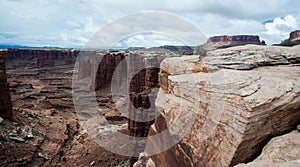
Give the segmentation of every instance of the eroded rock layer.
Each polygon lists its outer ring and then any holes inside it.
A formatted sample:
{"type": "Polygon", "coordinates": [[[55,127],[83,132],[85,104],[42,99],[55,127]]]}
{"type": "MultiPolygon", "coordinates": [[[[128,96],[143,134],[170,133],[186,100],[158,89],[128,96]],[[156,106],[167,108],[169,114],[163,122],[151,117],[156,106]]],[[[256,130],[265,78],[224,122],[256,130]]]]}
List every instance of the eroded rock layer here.
{"type": "Polygon", "coordinates": [[[6,70],[6,66],[5,62],[7,57],[7,51],[0,51],[0,116],[7,118],[11,118],[12,116],[12,107],[11,98],[9,90],[9,84],[7,81],[6,70]]]}
{"type": "MultiPolygon", "coordinates": [[[[156,108],[161,115],[150,128],[150,135],[156,135],[168,128],[169,137],[160,140],[168,141],[182,134],[183,139],[171,149],[151,157],[156,166],[223,166],[231,166],[243,162],[248,162],[254,159],[260,152],[262,148],[272,137],[284,134],[293,129],[300,123],[300,87],[299,82],[300,70],[299,66],[300,60],[300,47],[286,48],[280,47],[251,46],[235,47],[211,52],[199,62],[198,56],[174,58],[167,58],[161,64],[161,68],[166,71],[160,72],[159,77],[161,87],[156,100],[156,108]],[[192,126],[184,133],[178,133],[188,124],[192,126]]],[[[159,148],[154,140],[147,144],[153,149],[159,148]]]]}

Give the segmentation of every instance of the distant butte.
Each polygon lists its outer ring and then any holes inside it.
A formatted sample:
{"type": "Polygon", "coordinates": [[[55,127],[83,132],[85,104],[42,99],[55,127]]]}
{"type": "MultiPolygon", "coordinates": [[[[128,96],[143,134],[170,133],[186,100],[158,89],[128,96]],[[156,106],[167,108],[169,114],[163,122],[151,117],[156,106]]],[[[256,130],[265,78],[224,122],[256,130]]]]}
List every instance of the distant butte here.
{"type": "Polygon", "coordinates": [[[219,49],[232,47],[236,46],[240,46],[249,44],[260,45],[266,45],[264,41],[260,41],[260,40],[259,36],[251,35],[238,35],[232,36],[225,35],[221,36],[216,36],[210,37],[204,45],[201,45],[205,48],[204,49],[211,51],[209,50],[214,50],[219,49]]]}

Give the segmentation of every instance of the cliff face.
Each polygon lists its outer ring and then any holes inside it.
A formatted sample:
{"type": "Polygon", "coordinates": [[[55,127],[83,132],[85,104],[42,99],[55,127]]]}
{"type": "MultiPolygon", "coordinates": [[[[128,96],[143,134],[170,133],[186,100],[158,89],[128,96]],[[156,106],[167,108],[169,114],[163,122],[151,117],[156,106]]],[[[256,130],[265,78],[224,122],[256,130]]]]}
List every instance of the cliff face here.
{"type": "MultiPolygon", "coordinates": [[[[110,89],[111,81],[116,68],[119,64],[125,57],[125,53],[123,52],[111,52],[105,53],[107,52],[85,51],[81,51],[78,63],[79,63],[78,68],[78,78],[80,79],[84,78],[89,77],[91,85],[90,84],[90,89],[93,90],[106,89],[110,89]]],[[[119,71],[115,73],[119,73],[118,74],[122,71],[122,72],[126,73],[127,67],[123,68],[119,71]]],[[[122,79],[123,78],[117,77],[121,80],[119,81],[121,84],[122,79]]]]}
{"type": "MultiPolygon", "coordinates": [[[[126,95],[126,107],[121,110],[126,110],[126,114],[128,114],[128,130],[130,136],[139,137],[146,137],[148,134],[148,130],[155,118],[155,111],[154,102],[156,97],[158,85],[158,79],[159,67],[160,62],[167,57],[178,56],[180,55],[167,54],[163,55],[159,54],[148,54],[129,52],[99,52],[95,53],[85,52],[80,53],[84,55],[79,55],[78,78],[82,79],[86,78],[90,79],[90,90],[96,90],[99,94],[115,89],[116,92],[123,92],[125,87],[128,92],[124,92],[126,95]],[[147,121],[138,122],[139,118],[147,118],[147,121]],[[115,74],[115,79],[112,87],[111,88],[113,76],[115,74]]],[[[144,151],[145,144],[137,146],[134,151],[135,154],[132,156],[137,156],[144,151]]]]}
{"type": "Polygon", "coordinates": [[[4,117],[5,118],[11,118],[12,116],[12,106],[10,93],[9,89],[9,85],[7,82],[6,70],[6,66],[5,62],[7,57],[7,51],[0,51],[0,116],[4,117]]]}
{"type": "MultiPolygon", "coordinates": [[[[156,135],[168,128],[169,137],[162,138],[161,141],[169,141],[176,137],[183,127],[190,123],[191,127],[185,132],[182,140],[169,150],[151,157],[156,166],[164,167],[169,166],[231,166],[243,162],[248,162],[252,160],[258,155],[262,148],[272,137],[284,134],[294,129],[300,122],[300,94],[299,79],[300,47],[286,48],[280,47],[245,46],[218,50],[211,52],[200,62],[197,56],[174,58],[167,58],[161,63],[161,67],[166,70],[160,72],[159,77],[161,87],[156,100],[156,109],[161,115],[150,128],[149,135],[156,135]]],[[[159,148],[155,140],[148,143],[147,148],[159,148]]]]}
{"type": "Polygon", "coordinates": [[[32,60],[36,61],[36,65],[39,67],[52,67],[56,65],[67,65],[74,64],[75,61],[79,52],[79,51],[74,50],[70,50],[44,49],[8,49],[8,53],[7,60],[10,61],[19,60],[17,59],[24,60],[32,60]]]}
{"type": "Polygon", "coordinates": [[[238,35],[234,36],[218,36],[210,37],[204,45],[203,47],[207,50],[213,50],[223,48],[229,48],[229,47],[245,45],[250,44],[261,45],[265,45],[265,43],[260,41],[259,36],[245,35],[238,35]]]}

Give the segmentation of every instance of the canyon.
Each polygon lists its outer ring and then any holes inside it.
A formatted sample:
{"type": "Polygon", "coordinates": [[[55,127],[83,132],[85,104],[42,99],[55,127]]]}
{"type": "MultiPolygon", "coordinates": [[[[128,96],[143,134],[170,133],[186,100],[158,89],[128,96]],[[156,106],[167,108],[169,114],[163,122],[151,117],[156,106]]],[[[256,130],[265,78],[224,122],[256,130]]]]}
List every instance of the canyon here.
{"type": "MultiPolygon", "coordinates": [[[[65,59],[61,60],[55,60],[54,66],[49,66],[41,67],[37,65],[38,56],[32,59],[18,58],[12,59],[6,61],[6,69],[7,84],[1,77],[1,84],[7,85],[9,82],[9,89],[0,89],[2,97],[6,92],[10,93],[12,106],[9,106],[5,112],[12,111],[8,118],[3,116],[1,109],[0,138],[0,148],[1,152],[0,157],[1,162],[0,166],[72,166],[89,166],[92,164],[98,166],[123,166],[127,164],[128,157],[121,156],[110,152],[99,146],[86,132],[81,126],[76,114],[72,98],[72,77],[74,69],[74,64],[65,64],[65,59]]],[[[125,124],[127,120],[120,119],[112,110],[109,96],[104,95],[98,98],[99,105],[103,110],[103,114],[107,114],[107,119],[110,119],[112,123],[119,124],[125,124]]],[[[8,56],[6,51],[1,52],[1,59],[8,56]]],[[[0,100],[2,105],[2,100],[9,101],[8,96],[0,100]]],[[[51,51],[48,55],[56,52],[51,51]]],[[[125,131],[128,128],[124,127],[125,131]]]]}
{"type": "MultiPolygon", "coordinates": [[[[206,56],[190,55],[182,55],[170,52],[156,53],[144,53],[139,51],[39,50],[28,50],[24,49],[3,51],[0,58],[1,84],[5,85],[1,91],[1,102],[6,109],[1,109],[1,115],[4,119],[0,124],[1,166],[32,165],[49,166],[53,165],[76,166],[129,166],[134,164],[162,167],[173,166],[251,166],[263,161],[270,164],[278,163],[297,164],[299,159],[299,132],[295,129],[300,123],[300,107],[299,66],[300,62],[299,45],[290,48],[273,46],[257,46],[262,44],[256,36],[251,37],[231,38],[224,37],[215,39],[216,43],[222,41],[253,41],[255,45],[239,46],[209,51],[206,56]],[[84,96],[91,96],[85,92],[95,92],[100,113],[109,123],[108,127],[100,130],[97,135],[104,136],[109,133],[119,132],[132,137],[147,137],[147,143],[138,144],[131,155],[124,156],[108,151],[97,144],[87,130],[74,107],[74,79],[74,74],[76,79],[84,81],[84,96]],[[144,153],[144,161],[138,160],[139,153],[144,153]],[[281,160],[276,154],[285,154],[281,160]],[[113,94],[117,92],[118,97],[116,102],[113,94]],[[137,121],[146,117],[148,121],[137,121]],[[159,145],[163,140],[167,145],[159,145]],[[280,150],[274,149],[279,144],[280,150]],[[159,136],[163,131],[165,135],[159,136]]],[[[96,116],[84,114],[84,118],[93,122],[96,116]]]]}

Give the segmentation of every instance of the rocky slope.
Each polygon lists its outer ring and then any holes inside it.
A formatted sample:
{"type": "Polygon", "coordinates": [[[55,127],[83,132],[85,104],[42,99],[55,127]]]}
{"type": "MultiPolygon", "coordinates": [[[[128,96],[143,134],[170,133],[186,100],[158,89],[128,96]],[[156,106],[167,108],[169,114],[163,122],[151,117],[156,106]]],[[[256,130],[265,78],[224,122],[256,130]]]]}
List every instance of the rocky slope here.
{"type": "Polygon", "coordinates": [[[247,35],[241,35],[229,36],[225,35],[223,36],[218,36],[210,37],[207,41],[202,47],[207,50],[214,50],[223,48],[227,48],[236,46],[240,46],[249,44],[262,45],[266,45],[265,42],[261,41],[260,42],[259,36],[247,35]]]}
{"type": "MultiPolygon", "coordinates": [[[[281,47],[270,47],[249,45],[247,46],[230,48],[213,51],[199,61],[198,56],[174,58],[167,58],[161,64],[161,71],[159,75],[161,87],[156,100],[156,108],[161,115],[151,127],[149,135],[156,135],[167,129],[167,135],[161,138],[162,142],[176,140],[179,136],[183,136],[182,140],[170,149],[157,155],[151,156],[151,160],[158,166],[231,166],[243,162],[248,162],[257,157],[265,144],[272,138],[286,133],[296,128],[300,121],[300,93],[299,80],[300,70],[299,66],[300,60],[300,47],[287,48],[281,47]]],[[[146,150],[149,154],[160,147],[155,140],[149,141],[146,150]]]]}

